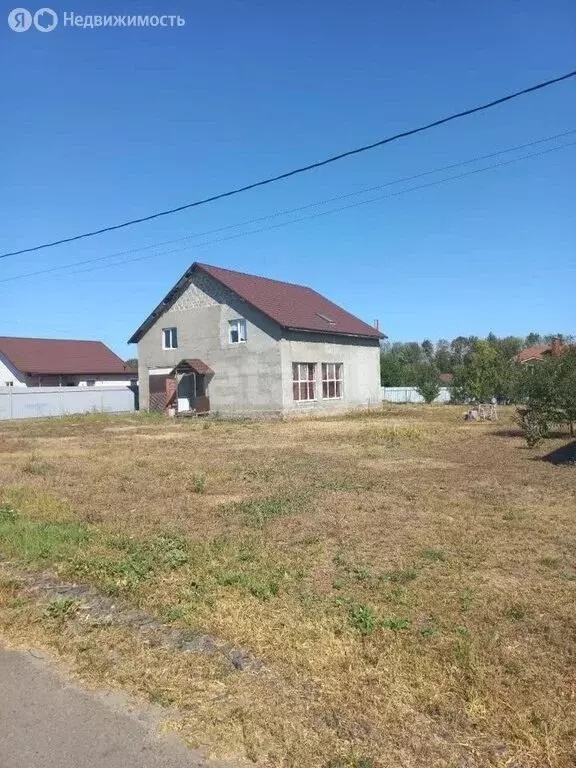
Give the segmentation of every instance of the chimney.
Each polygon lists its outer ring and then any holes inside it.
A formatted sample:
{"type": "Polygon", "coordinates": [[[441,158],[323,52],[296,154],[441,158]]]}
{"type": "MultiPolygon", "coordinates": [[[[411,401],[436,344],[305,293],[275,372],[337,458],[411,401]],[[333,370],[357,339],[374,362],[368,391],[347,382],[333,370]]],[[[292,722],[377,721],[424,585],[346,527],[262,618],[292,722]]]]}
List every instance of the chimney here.
{"type": "Polygon", "coordinates": [[[377,318],[374,322],[374,326],[376,330],[379,330],[379,321],[377,318]]]}

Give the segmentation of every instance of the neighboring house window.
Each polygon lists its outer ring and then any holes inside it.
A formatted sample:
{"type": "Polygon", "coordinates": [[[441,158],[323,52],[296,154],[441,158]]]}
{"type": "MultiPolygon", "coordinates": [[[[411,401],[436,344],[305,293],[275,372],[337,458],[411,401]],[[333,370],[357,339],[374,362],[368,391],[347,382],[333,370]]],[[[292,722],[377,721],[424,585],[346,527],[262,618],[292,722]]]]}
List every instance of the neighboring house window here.
{"type": "Polygon", "coordinates": [[[342,397],[342,377],[343,363],[322,363],[322,397],[325,399],[337,399],[342,397]]]}
{"type": "Polygon", "coordinates": [[[312,363],[293,363],[293,396],[295,401],[308,401],[316,399],[315,387],[316,369],[316,364],[312,363]]]}
{"type": "Polygon", "coordinates": [[[13,386],[13,381],[6,381],[4,382],[5,386],[9,387],[13,386]]]}
{"type": "Polygon", "coordinates": [[[247,333],[246,320],[242,319],[229,321],[229,343],[233,344],[236,343],[246,342],[247,338],[247,333]]]}
{"type": "Polygon", "coordinates": [[[96,380],[94,379],[90,379],[86,380],[86,386],[90,387],[94,387],[96,384],[96,380]]]}
{"type": "Polygon", "coordinates": [[[178,347],[177,330],[176,326],[171,328],[166,328],[162,330],[163,338],[163,349],[175,349],[178,347]]]}

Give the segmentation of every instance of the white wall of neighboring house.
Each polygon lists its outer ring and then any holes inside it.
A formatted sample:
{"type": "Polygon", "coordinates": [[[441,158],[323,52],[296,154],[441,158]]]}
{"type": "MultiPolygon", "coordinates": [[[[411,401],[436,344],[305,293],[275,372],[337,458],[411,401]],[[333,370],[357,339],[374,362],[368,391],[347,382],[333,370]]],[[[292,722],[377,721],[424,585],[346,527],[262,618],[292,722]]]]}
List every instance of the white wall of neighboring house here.
{"type": "Polygon", "coordinates": [[[85,376],[87,377],[77,377],[77,386],[88,386],[88,381],[95,381],[95,386],[120,386],[124,385],[129,386],[133,382],[137,381],[137,374],[131,377],[121,376],[123,375],[115,376],[109,375],[102,378],[85,376]]]}
{"type": "Polygon", "coordinates": [[[124,374],[112,375],[62,375],[61,377],[52,375],[38,376],[27,376],[16,369],[4,355],[0,354],[0,387],[11,386],[19,386],[24,387],[72,385],[77,386],[88,386],[88,381],[94,381],[94,386],[106,386],[111,387],[128,386],[137,380],[137,375],[128,376],[124,374]]]}
{"type": "Polygon", "coordinates": [[[0,386],[26,386],[25,376],[12,366],[12,364],[0,353],[0,386]]]}

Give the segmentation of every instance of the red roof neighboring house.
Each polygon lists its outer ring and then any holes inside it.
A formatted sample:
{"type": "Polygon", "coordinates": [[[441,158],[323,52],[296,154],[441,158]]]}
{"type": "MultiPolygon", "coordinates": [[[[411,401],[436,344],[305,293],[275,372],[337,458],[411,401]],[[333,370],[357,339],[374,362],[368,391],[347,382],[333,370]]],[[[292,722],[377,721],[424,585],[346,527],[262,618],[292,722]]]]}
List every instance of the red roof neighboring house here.
{"type": "Polygon", "coordinates": [[[25,374],[41,375],[76,374],[123,374],[136,377],[138,373],[130,368],[101,341],[70,340],[34,338],[0,337],[0,352],[16,369],[25,374]]]}
{"type": "Polygon", "coordinates": [[[557,356],[562,354],[566,348],[566,345],[560,339],[556,339],[549,344],[542,344],[533,346],[521,351],[514,357],[517,362],[523,363],[542,360],[545,356],[557,356]]]}
{"type": "Polygon", "coordinates": [[[198,263],[195,262],[129,340],[129,344],[138,342],[162,312],[166,310],[186,288],[193,273],[199,271],[206,273],[285,329],[369,338],[386,338],[379,330],[356,317],[310,288],[303,286],[198,263]]]}
{"type": "Polygon", "coordinates": [[[440,380],[444,386],[448,386],[451,385],[454,379],[454,374],[450,373],[441,373],[439,376],[440,380]]]}

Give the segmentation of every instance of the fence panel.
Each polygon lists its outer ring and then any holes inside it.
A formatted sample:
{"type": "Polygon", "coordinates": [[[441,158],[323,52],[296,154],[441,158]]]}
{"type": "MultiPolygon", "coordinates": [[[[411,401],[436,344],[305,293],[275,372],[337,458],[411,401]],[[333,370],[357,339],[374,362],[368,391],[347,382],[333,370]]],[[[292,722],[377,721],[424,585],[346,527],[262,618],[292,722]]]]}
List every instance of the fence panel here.
{"type": "MultiPolygon", "coordinates": [[[[424,399],[418,392],[415,387],[381,387],[381,399],[386,402],[405,403],[425,403],[424,399]]],[[[451,400],[450,389],[446,387],[442,387],[439,392],[438,396],[434,402],[437,403],[445,403],[451,400]]]]}
{"type": "Polygon", "coordinates": [[[15,387],[0,387],[0,420],[36,418],[41,418],[93,412],[129,412],[135,410],[135,392],[127,387],[15,387]]]}

